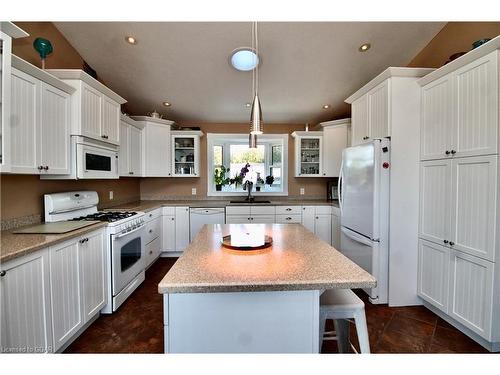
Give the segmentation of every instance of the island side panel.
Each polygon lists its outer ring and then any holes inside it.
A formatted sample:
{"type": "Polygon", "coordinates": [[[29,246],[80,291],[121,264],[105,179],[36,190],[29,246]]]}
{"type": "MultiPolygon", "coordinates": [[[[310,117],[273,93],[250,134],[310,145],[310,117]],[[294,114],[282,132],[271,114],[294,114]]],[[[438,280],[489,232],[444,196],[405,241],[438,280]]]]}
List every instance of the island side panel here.
{"type": "Polygon", "coordinates": [[[165,353],[319,353],[319,290],[303,291],[212,293],[178,293],[164,295],[165,353]]]}

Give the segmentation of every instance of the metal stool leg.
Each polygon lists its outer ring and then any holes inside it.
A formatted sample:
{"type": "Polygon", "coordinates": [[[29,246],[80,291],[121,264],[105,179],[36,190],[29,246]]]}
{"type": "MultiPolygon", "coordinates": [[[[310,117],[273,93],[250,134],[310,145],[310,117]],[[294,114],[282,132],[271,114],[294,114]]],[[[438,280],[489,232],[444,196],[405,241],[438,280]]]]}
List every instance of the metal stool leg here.
{"type": "Polygon", "coordinates": [[[337,336],[337,341],[338,349],[339,353],[349,353],[349,346],[350,348],[349,339],[349,322],[344,319],[334,320],[334,325],[337,336]]]}
{"type": "Polygon", "coordinates": [[[360,347],[361,354],[370,354],[370,348],[368,332],[367,327],[366,318],[364,309],[357,311],[354,318],[355,322],[358,339],[360,347]]]}

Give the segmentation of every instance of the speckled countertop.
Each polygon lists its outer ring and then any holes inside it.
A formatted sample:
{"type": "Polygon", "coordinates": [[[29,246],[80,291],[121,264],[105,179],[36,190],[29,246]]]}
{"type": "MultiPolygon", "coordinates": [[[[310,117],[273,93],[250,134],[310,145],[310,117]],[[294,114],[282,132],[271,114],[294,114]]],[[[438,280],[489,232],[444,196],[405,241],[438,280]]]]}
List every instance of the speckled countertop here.
{"type": "Polygon", "coordinates": [[[316,290],[336,288],[368,288],[376,286],[376,279],[332,247],[299,224],[270,224],[260,225],[267,234],[273,236],[273,244],[270,248],[253,252],[242,252],[223,248],[220,242],[222,237],[233,230],[251,230],[250,226],[260,226],[257,224],[232,224],[228,225],[206,225],[158,285],[158,293],[195,293],[273,291],[302,290],[316,290]]]}
{"type": "MultiPolygon", "coordinates": [[[[106,226],[108,223],[98,222],[97,223],[80,229],[71,231],[63,234],[14,234],[12,230],[1,231],[0,246],[0,262],[5,262],[28,254],[37,250],[42,249],[47,247],[84,234],[106,226]]],[[[17,230],[23,228],[15,228],[17,230]]]]}
{"type": "MultiPolygon", "coordinates": [[[[212,200],[142,200],[119,205],[107,208],[108,209],[123,209],[147,212],[163,206],[186,206],[196,208],[202,207],[203,208],[248,205],[245,203],[230,203],[230,200],[217,200],[212,200]]],[[[272,203],[254,203],[253,205],[263,206],[290,205],[331,205],[338,208],[338,201],[329,201],[325,199],[311,200],[282,199],[284,200],[270,200],[272,203]]],[[[237,196],[234,200],[238,200],[237,196]]],[[[263,201],[267,198],[262,198],[263,201]]]]}

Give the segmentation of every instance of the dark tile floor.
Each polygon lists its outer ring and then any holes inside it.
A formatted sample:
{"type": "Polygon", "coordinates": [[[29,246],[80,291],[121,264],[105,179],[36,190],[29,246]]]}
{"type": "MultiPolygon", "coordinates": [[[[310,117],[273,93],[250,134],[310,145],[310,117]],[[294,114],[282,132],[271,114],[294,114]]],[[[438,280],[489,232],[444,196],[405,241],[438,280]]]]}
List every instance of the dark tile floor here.
{"type": "MultiPolygon", "coordinates": [[[[161,258],[146,272],[146,280],[120,308],[117,312],[111,315],[102,315],[78,338],[66,349],[65,353],[163,353],[163,345],[162,296],[157,293],[157,285],[177,259],[161,258]]],[[[414,307],[391,308],[384,305],[373,305],[367,302],[364,293],[358,293],[365,301],[371,349],[372,353],[486,353],[485,349],[422,306],[414,307]]],[[[322,348],[322,353],[336,353],[336,345],[334,341],[325,341],[322,348]]],[[[357,348],[355,329],[351,329],[351,340],[357,348]]],[[[331,322],[327,322],[327,329],[331,329],[331,322]]]]}

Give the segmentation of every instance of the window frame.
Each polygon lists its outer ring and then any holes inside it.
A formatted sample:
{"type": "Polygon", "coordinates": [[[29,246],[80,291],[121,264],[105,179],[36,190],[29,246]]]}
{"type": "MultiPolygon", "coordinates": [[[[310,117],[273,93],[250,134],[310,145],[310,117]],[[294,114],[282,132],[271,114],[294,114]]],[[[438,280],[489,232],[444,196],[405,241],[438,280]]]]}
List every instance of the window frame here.
{"type": "MultiPolygon", "coordinates": [[[[247,191],[238,192],[216,191],[213,176],[215,167],[214,163],[213,146],[220,145],[223,149],[223,164],[228,166],[230,161],[230,152],[225,152],[227,149],[227,144],[234,143],[248,144],[248,135],[241,133],[234,134],[218,133],[207,133],[207,196],[247,196],[247,191]]],[[[289,134],[264,134],[258,136],[258,145],[264,142],[270,146],[265,149],[265,170],[268,172],[272,161],[272,150],[271,146],[276,145],[282,145],[281,179],[282,191],[276,192],[263,191],[257,192],[254,187],[252,191],[252,195],[257,196],[288,196],[288,148],[289,134]]]]}

